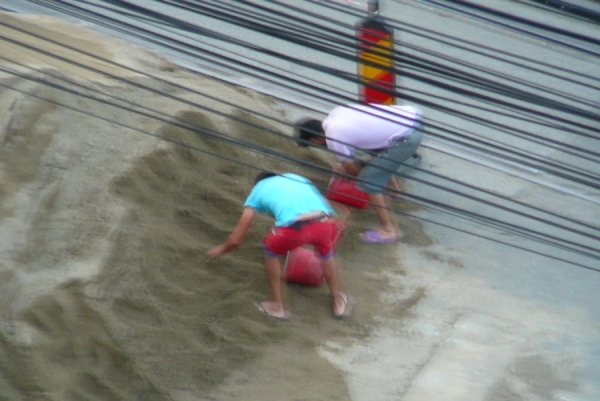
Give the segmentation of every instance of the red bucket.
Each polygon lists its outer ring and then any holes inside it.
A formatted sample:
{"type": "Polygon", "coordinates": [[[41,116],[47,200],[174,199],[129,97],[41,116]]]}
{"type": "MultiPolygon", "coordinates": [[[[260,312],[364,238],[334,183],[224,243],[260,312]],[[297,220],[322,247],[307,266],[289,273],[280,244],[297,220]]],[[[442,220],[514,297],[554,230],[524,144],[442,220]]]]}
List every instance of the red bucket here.
{"type": "MultiPolygon", "coordinates": [[[[287,282],[313,286],[319,286],[324,283],[323,267],[323,263],[320,259],[316,257],[313,251],[305,248],[300,247],[289,252],[285,262],[283,280],[287,282]]],[[[341,242],[344,236],[346,225],[341,221],[336,221],[334,225],[332,236],[334,252],[338,249],[341,242]]]]}
{"type": "Polygon", "coordinates": [[[297,248],[288,253],[286,261],[285,271],[283,279],[288,282],[313,286],[320,286],[324,281],[322,261],[316,257],[313,251],[305,248],[297,248]]]}
{"type": "Polygon", "coordinates": [[[363,209],[369,206],[367,194],[356,187],[356,181],[344,179],[337,177],[333,177],[328,185],[327,199],[339,202],[358,208],[363,209]]]}

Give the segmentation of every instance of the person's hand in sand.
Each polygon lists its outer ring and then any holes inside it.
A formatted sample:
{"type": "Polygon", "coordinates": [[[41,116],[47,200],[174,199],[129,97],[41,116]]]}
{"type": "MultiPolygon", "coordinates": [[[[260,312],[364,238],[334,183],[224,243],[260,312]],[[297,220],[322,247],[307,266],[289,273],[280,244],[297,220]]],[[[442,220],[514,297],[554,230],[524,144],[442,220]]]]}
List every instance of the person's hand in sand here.
{"type": "Polygon", "coordinates": [[[258,309],[270,316],[279,319],[287,319],[290,314],[285,310],[282,296],[282,275],[280,258],[291,251],[306,244],[314,246],[315,255],[323,261],[323,273],[331,294],[333,314],[336,318],[346,317],[349,311],[347,295],[340,293],[336,263],[333,254],[333,221],[328,217],[335,214],[334,210],[309,180],[298,175],[289,173],[281,175],[267,172],[257,174],[254,187],[245,203],[243,212],[234,229],[225,242],[208,250],[206,254],[211,258],[222,256],[241,245],[258,212],[267,214],[275,219],[275,223],[263,241],[263,248],[265,252],[266,275],[269,286],[270,300],[255,303],[258,309]]]}
{"type": "Polygon", "coordinates": [[[243,241],[253,222],[256,215],[256,212],[254,208],[248,206],[244,208],[242,215],[233,231],[229,236],[224,244],[219,245],[210,249],[205,253],[211,258],[218,257],[230,252],[240,246],[243,241]]]}
{"type": "MultiPolygon", "coordinates": [[[[213,258],[221,256],[229,252],[228,248],[231,248],[225,244],[221,244],[210,249],[205,253],[211,258],[213,258]]],[[[233,247],[231,247],[232,251],[233,247]]]]}

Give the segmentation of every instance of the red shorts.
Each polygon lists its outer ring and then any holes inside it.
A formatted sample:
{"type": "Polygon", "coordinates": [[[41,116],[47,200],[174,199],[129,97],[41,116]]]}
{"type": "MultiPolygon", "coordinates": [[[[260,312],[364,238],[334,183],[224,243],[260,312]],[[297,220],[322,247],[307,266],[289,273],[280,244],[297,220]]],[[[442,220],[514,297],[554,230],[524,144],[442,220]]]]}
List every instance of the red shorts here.
{"type": "Polygon", "coordinates": [[[264,249],[267,254],[272,257],[277,257],[285,255],[288,252],[299,247],[307,244],[313,246],[316,255],[322,259],[328,259],[333,253],[333,245],[334,223],[329,219],[322,222],[316,221],[303,225],[297,229],[288,227],[279,227],[273,226],[263,242],[264,249]]]}

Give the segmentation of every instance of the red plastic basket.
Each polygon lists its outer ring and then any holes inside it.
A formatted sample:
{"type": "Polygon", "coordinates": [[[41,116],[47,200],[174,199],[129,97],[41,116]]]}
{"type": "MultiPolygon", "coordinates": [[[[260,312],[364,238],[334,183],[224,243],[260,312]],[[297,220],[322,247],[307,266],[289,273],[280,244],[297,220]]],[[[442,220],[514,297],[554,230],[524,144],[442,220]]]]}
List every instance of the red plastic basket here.
{"type": "Polygon", "coordinates": [[[320,286],[324,281],[322,261],[316,257],[313,251],[305,248],[300,247],[295,249],[288,253],[286,261],[285,271],[283,279],[287,282],[313,286],[320,286]]]}
{"type": "Polygon", "coordinates": [[[363,209],[369,206],[368,198],[366,193],[357,188],[356,181],[344,179],[337,177],[333,177],[329,184],[327,194],[327,199],[345,204],[357,208],[363,209]]]}
{"type": "MultiPolygon", "coordinates": [[[[300,247],[288,252],[285,262],[283,280],[286,282],[314,286],[318,286],[322,285],[324,281],[323,268],[323,263],[320,259],[316,257],[313,251],[309,249],[300,247]]],[[[334,252],[338,249],[344,237],[346,225],[343,221],[336,221],[334,224],[333,236],[332,236],[334,252]]]]}

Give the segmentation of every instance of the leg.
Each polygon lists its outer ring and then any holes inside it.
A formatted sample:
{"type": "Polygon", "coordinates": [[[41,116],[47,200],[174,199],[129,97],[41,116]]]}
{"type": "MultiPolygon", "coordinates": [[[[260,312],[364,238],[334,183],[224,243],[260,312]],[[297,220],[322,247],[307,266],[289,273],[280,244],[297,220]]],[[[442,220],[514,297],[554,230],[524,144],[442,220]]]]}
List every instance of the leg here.
{"type": "Polygon", "coordinates": [[[285,318],[286,315],[283,303],[281,276],[281,266],[279,258],[266,255],[265,258],[265,271],[269,287],[270,298],[269,301],[265,301],[260,303],[265,312],[271,316],[277,318],[285,318]]]}
{"type": "Polygon", "coordinates": [[[400,230],[396,231],[390,214],[386,207],[385,199],[382,193],[386,184],[395,189],[399,187],[394,175],[402,163],[415,152],[421,141],[421,134],[417,129],[407,137],[392,147],[387,149],[371,160],[371,164],[365,167],[358,176],[366,181],[360,188],[366,192],[380,221],[381,226],[377,229],[363,234],[362,236],[363,240],[373,243],[390,242],[401,239],[403,235],[400,230]]]}
{"type": "Polygon", "coordinates": [[[393,190],[396,191],[400,191],[400,188],[396,178],[395,175],[391,175],[391,176],[388,182],[388,187],[393,190]]]}
{"type": "Polygon", "coordinates": [[[396,183],[395,178],[391,173],[383,171],[377,167],[367,166],[361,172],[359,177],[365,180],[366,184],[361,184],[360,189],[366,192],[369,201],[373,209],[376,213],[380,222],[380,227],[376,229],[363,234],[363,240],[370,242],[394,242],[398,237],[390,214],[387,209],[387,205],[382,191],[385,184],[392,181],[396,183]],[[364,238],[367,235],[373,238],[364,238]]]}
{"type": "Polygon", "coordinates": [[[384,196],[381,194],[367,194],[369,200],[372,204],[372,206],[378,217],[381,225],[380,228],[375,230],[380,238],[383,240],[398,240],[402,237],[402,233],[396,231],[393,221],[389,212],[386,207],[387,207],[384,196]]]}
{"type": "Polygon", "coordinates": [[[345,316],[347,299],[339,290],[339,282],[337,268],[333,255],[326,260],[323,261],[323,271],[326,282],[330,290],[332,300],[333,314],[337,317],[345,316]]]}
{"type": "Polygon", "coordinates": [[[315,255],[321,260],[323,271],[323,275],[330,291],[333,311],[333,315],[338,318],[346,316],[348,311],[346,307],[347,301],[346,295],[340,292],[340,288],[337,264],[333,252],[333,244],[332,242],[337,230],[333,221],[329,221],[312,225],[307,229],[311,231],[309,243],[314,246],[315,255]],[[329,255],[324,260],[323,255],[329,255]]]}
{"type": "Polygon", "coordinates": [[[390,199],[395,200],[402,200],[403,198],[402,194],[400,193],[402,190],[395,175],[391,175],[387,185],[389,189],[389,190],[384,191],[385,196],[390,199]]]}

